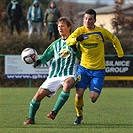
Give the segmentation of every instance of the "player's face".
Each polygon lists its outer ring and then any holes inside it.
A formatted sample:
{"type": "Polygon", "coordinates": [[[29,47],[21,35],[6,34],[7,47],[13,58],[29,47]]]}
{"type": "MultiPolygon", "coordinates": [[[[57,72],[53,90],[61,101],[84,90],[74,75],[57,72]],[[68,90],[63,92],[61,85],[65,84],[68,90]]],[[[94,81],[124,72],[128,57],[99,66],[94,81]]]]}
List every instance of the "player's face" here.
{"type": "Polygon", "coordinates": [[[64,36],[68,37],[70,35],[70,31],[71,27],[68,27],[66,23],[64,22],[59,22],[58,24],[58,28],[59,34],[63,37],[64,36]]]}
{"type": "Polygon", "coordinates": [[[84,17],[84,26],[85,26],[89,29],[94,29],[95,26],[94,25],[96,21],[96,19],[94,19],[94,15],[89,14],[85,14],[84,17]]]}

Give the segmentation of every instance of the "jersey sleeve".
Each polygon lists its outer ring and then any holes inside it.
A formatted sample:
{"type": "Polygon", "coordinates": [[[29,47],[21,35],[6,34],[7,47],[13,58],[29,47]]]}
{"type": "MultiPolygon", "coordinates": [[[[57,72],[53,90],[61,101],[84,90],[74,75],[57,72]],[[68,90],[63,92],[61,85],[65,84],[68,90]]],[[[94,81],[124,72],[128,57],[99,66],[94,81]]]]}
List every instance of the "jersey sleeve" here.
{"type": "Polygon", "coordinates": [[[41,64],[44,64],[54,57],[54,48],[53,47],[54,43],[52,43],[44,52],[40,57],[39,60],[41,60],[41,64]]]}
{"type": "Polygon", "coordinates": [[[83,33],[81,32],[80,28],[77,28],[68,38],[66,41],[66,45],[71,46],[75,45],[77,42],[76,38],[83,33]]]}
{"type": "Polygon", "coordinates": [[[124,56],[124,52],[122,48],[121,44],[118,38],[116,37],[118,36],[116,36],[108,31],[109,30],[104,29],[104,35],[106,40],[110,40],[112,42],[113,46],[115,49],[119,58],[123,57],[124,56]]]}

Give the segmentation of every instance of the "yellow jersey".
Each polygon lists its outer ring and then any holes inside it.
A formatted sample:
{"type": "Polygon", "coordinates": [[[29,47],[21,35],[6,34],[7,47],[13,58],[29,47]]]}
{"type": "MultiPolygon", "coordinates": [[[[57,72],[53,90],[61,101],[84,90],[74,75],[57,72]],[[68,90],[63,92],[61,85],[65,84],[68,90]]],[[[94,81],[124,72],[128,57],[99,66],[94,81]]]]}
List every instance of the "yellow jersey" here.
{"type": "Polygon", "coordinates": [[[96,70],[105,69],[105,65],[104,48],[104,40],[110,40],[112,43],[117,53],[118,57],[120,57],[120,58],[124,56],[124,53],[122,48],[120,42],[116,36],[104,28],[99,27],[95,26],[95,28],[91,30],[89,30],[84,26],[80,26],[82,27],[77,28],[68,38],[66,41],[66,45],[71,46],[76,44],[77,42],[76,38],[80,35],[83,34],[87,35],[89,37],[79,43],[79,47],[81,52],[81,61],[80,65],[88,69],[96,70]]]}

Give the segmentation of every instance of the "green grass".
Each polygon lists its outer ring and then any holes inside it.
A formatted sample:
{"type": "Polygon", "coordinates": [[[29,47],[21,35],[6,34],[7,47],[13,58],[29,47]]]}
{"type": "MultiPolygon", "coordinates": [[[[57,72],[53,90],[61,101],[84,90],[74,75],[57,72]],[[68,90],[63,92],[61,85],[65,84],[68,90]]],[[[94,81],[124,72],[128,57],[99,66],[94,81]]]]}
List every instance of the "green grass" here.
{"type": "Polygon", "coordinates": [[[57,116],[55,120],[49,120],[46,116],[52,109],[57,98],[59,93],[60,93],[61,89],[58,92],[54,97],[50,99],[48,98],[44,98],[38,111],[36,117],[36,125],[22,125],[23,121],[28,117],[29,102],[34,95],[37,89],[33,88],[1,88],[0,91],[0,133],[129,133],[133,132],[133,103],[132,105],[133,99],[133,89],[123,88],[103,88],[101,96],[95,104],[91,103],[89,96],[89,92],[87,89],[84,96],[84,103],[85,101],[84,110],[84,119],[82,122],[82,124],[77,126],[73,125],[74,120],[76,115],[73,102],[74,104],[75,89],[71,89],[71,94],[69,99],[57,116]]]}

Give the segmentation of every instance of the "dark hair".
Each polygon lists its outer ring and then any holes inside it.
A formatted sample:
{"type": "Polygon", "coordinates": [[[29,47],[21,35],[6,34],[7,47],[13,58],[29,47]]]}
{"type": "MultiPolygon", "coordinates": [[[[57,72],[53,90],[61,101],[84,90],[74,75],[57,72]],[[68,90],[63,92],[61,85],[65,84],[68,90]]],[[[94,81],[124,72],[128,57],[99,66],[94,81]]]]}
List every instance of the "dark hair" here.
{"type": "Polygon", "coordinates": [[[89,14],[94,15],[94,19],[96,19],[96,14],[95,10],[91,9],[88,9],[85,13],[85,14],[89,14]]]}

